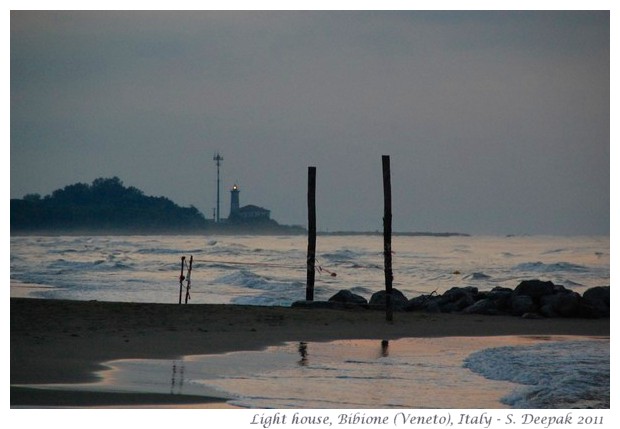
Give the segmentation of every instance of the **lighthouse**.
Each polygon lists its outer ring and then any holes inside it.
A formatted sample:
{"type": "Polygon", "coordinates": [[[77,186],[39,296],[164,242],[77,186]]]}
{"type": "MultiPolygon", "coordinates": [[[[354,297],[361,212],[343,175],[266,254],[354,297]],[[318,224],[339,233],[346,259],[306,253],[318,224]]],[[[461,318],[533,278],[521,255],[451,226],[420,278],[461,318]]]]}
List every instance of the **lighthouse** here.
{"type": "Polygon", "coordinates": [[[238,214],[240,206],[239,205],[239,190],[237,184],[235,184],[232,188],[230,192],[231,192],[231,197],[230,210],[229,219],[233,218],[238,214]]]}
{"type": "Polygon", "coordinates": [[[240,198],[239,196],[240,192],[239,187],[235,184],[231,190],[231,196],[230,213],[228,219],[229,222],[238,223],[250,223],[270,220],[270,211],[261,207],[253,205],[247,205],[240,208],[240,198]]]}

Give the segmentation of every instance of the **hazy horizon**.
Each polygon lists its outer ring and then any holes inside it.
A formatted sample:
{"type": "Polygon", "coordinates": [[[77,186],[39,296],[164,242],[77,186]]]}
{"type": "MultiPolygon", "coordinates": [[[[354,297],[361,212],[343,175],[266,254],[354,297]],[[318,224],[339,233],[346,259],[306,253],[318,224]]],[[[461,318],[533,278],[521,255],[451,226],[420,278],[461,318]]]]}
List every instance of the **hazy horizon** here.
{"type": "Polygon", "coordinates": [[[383,205],[381,155],[391,155],[394,231],[456,232],[474,234],[610,235],[610,11],[394,11],[298,12],[268,11],[11,11],[11,90],[10,195],[16,199],[33,192],[45,195],[66,185],[114,176],[152,196],[165,196],[181,206],[193,205],[210,219],[216,204],[216,167],[212,156],[221,153],[221,217],[228,216],[231,186],[239,184],[241,205],[252,204],[267,208],[278,223],[306,226],[307,166],[317,166],[317,228],[321,231],[376,231],[382,228],[383,205]]]}

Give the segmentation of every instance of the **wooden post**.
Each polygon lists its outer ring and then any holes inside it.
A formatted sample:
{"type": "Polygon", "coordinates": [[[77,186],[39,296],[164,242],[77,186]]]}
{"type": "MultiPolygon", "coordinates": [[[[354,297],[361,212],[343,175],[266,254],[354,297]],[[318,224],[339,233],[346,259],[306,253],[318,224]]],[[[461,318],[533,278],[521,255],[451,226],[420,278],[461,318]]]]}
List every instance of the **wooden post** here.
{"type": "Polygon", "coordinates": [[[188,269],[186,279],[187,283],[186,285],[185,304],[187,304],[189,299],[190,299],[191,276],[192,267],[193,261],[193,255],[190,255],[190,257],[188,269]]]}
{"type": "Polygon", "coordinates": [[[185,279],[184,273],[185,261],[185,256],[181,256],[181,273],[179,279],[179,283],[180,287],[179,292],[179,304],[183,303],[182,302],[182,298],[183,282],[185,279]]]}
{"type": "Polygon", "coordinates": [[[383,219],[384,233],[384,268],[385,280],[386,302],[386,319],[389,323],[393,321],[392,283],[393,279],[392,264],[391,238],[392,232],[391,187],[390,158],[388,155],[383,155],[382,160],[384,199],[384,215],[383,219]]]}
{"type": "Polygon", "coordinates": [[[316,192],[316,167],[308,167],[308,190],[307,194],[308,214],[308,236],[307,259],[307,274],[306,297],[306,301],[314,301],[315,266],[316,236],[316,200],[315,196],[316,192]]]}

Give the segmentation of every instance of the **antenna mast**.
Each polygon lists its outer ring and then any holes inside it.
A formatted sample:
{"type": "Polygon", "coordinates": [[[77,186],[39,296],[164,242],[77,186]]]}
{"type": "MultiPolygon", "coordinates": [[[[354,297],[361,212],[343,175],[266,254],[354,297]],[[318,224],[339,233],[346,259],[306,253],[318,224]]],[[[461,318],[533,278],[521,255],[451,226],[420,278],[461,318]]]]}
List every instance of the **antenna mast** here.
{"type": "Polygon", "coordinates": [[[216,222],[220,223],[220,168],[221,162],[224,158],[218,153],[214,154],[213,160],[216,161],[217,171],[217,195],[216,216],[216,222]]]}

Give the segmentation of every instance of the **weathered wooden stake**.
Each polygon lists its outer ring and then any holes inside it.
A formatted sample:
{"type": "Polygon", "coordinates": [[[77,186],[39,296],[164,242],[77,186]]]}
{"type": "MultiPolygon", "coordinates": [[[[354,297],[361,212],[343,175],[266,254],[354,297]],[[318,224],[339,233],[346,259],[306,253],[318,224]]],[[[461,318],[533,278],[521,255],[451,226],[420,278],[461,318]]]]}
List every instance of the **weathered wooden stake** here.
{"type": "Polygon", "coordinates": [[[185,279],[184,273],[185,261],[185,256],[181,256],[181,273],[179,279],[180,288],[179,291],[179,304],[183,303],[182,302],[182,298],[183,282],[185,279]]]}
{"type": "Polygon", "coordinates": [[[315,196],[316,192],[316,167],[308,167],[308,190],[307,194],[308,214],[308,237],[307,260],[307,274],[306,297],[306,301],[313,301],[314,297],[315,267],[316,235],[316,200],[315,196]]]}
{"type": "Polygon", "coordinates": [[[187,304],[189,299],[190,299],[191,276],[192,267],[193,261],[193,255],[190,255],[190,257],[188,269],[186,279],[187,283],[186,285],[185,304],[187,304]]]}
{"type": "Polygon", "coordinates": [[[391,187],[390,158],[388,155],[383,155],[382,160],[384,199],[384,215],[383,219],[384,233],[384,268],[385,280],[386,302],[386,319],[389,323],[393,321],[392,283],[393,279],[392,264],[391,238],[392,232],[391,187]]]}

